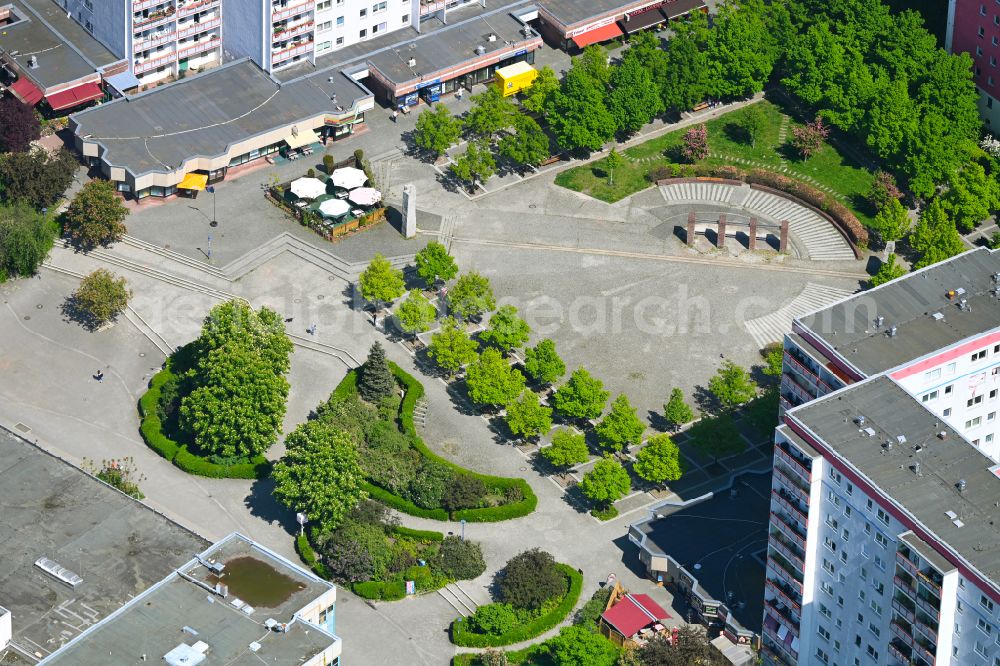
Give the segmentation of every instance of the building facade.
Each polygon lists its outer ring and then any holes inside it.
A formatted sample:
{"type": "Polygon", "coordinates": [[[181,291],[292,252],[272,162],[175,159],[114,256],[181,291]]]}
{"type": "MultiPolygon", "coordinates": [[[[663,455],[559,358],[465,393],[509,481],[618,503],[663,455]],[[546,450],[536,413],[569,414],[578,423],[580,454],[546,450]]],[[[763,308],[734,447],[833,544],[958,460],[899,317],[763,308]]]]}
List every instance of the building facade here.
{"type": "Polygon", "coordinates": [[[994,666],[1000,662],[1000,625],[994,608],[1000,600],[1000,568],[994,569],[991,543],[1000,541],[991,521],[1000,500],[995,426],[1000,386],[1000,321],[992,311],[1000,291],[1000,254],[978,249],[847,300],[793,322],[793,332],[786,336],[781,395],[782,423],[775,434],[762,649],[767,664],[962,664],[994,666]]]}
{"type": "Polygon", "coordinates": [[[968,53],[973,59],[974,80],[979,94],[979,106],[981,115],[988,126],[995,132],[1000,130],[1000,65],[1000,5],[986,0],[949,0],[946,36],[946,49],[954,53],[968,53]]]}

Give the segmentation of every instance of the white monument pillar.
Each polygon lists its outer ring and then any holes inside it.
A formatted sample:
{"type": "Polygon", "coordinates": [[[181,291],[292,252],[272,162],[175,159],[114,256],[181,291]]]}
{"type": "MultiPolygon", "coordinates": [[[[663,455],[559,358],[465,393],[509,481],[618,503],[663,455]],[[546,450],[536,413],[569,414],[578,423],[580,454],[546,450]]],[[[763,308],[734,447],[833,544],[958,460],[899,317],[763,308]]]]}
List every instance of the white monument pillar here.
{"type": "Polygon", "coordinates": [[[403,236],[408,239],[415,237],[417,228],[416,223],[416,197],[415,186],[411,183],[403,185],[403,195],[402,202],[404,222],[403,223],[403,236]]]}

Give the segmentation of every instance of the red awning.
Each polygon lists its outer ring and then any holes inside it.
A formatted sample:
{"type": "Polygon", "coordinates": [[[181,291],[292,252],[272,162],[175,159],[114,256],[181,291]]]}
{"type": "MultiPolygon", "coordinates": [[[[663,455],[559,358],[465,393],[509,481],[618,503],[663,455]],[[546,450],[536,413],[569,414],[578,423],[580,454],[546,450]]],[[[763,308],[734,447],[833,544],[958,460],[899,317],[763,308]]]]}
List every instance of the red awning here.
{"type": "Polygon", "coordinates": [[[23,103],[33,106],[43,97],[43,92],[28,79],[23,76],[13,83],[9,89],[13,95],[23,103]]]}
{"type": "Polygon", "coordinates": [[[669,617],[666,611],[647,595],[643,594],[628,594],[611,608],[602,614],[603,620],[621,633],[625,638],[629,638],[644,628],[654,624],[669,617]]]}
{"type": "Polygon", "coordinates": [[[621,28],[614,22],[609,24],[595,29],[576,36],[571,39],[579,48],[583,48],[589,45],[601,42],[607,41],[623,34],[621,28]]]}
{"type": "Polygon", "coordinates": [[[98,84],[94,82],[90,82],[65,90],[55,93],[46,97],[46,100],[51,108],[56,111],[76,106],[102,97],[105,94],[98,84]]]}

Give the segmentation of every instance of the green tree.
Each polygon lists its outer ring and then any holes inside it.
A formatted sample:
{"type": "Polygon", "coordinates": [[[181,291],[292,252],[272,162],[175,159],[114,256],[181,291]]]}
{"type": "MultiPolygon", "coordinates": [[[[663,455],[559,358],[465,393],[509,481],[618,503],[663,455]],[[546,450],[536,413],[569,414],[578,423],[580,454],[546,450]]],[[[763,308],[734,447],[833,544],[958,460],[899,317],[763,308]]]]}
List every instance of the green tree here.
{"type": "Polygon", "coordinates": [[[470,141],[467,146],[466,151],[457,157],[451,168],[456,177],[474,186],[487,180],[495,173],[496,165],[488,144],[482,141],[470,141]]]}
{"type": "Polygon", "coordinates": [[[914,264],[914,269],[922,268],[939,262],[966,251],[967,247],[958,232],[953,221],[949,219],[940,199],[934,198],[924,209],[921,213],[918,223],[908,239],[912,248],[920,254],[920,259],[914,264]]]}
{"type": "Polygon", "coordinates": [[[437,309],[419,290],[414,289],[409,292],[407,297],[394,313],[400,328],[406,333],[411,335],[429,330],[430,324],[436,319],[437,309]]]}
{"type": "MultiPolygon", "coordinates": [[[[676,29],[678,33],[668,41],[665,53],[666,59],[664,75],[656,79],[660,82],[661,94],[666,109],[676,112],[687,111],[705,99],[709,85],[709,71],[706,57],[699,45],[695,28],[676,29]]],[[[693,23],[706,21],[699,11],[689,20],[693,23]]]]}
{"type": "Polygon", "coordinates": [[[688,625],[678,628],[676,644],[662,636],[656,636],[645,643],[636,653],[640,664],[644,666],[689,666],[693,664],[700,666],[727,666],[732,663],[709,642],[705,629],[700,625],[688,625]]]}
{"type": "Polygon", "coordinates": [[[449,577],[460,580],[473,579],[485,572],[486,566],[480,544],[469,540],[463,540],[456,536],[447,536],[442,542],[438,552],[439,566],[449,577]]]}
{"type": "Polygon", "coordinates": [[[22,202],[37,210],[48,207],[61,198],[72,183],[74,175],[79,165],[75,156],[66,149],[61,149],[54,155],[49,155],[44,149],[35,149],[26,153],[16,153],[0,154],[0,200],[6,203],[22,202]]]}
{"type": "Polygon", "coordinates": [[[468,508],[476,508],[482,505],[484,498],[489,494],[489,490],[484,482],[479,478],[470,474],[455,474],[448,485],[442,498],[442,506],[450,511],[455,511],[468,508]]]}
{"type": "Polygon", "coordinates": [[[599,44],[594,44],[584,48],[583,52],[578,56],[571,58],[571,68],[576,69],[594,81],[602,89],[609,85],[612,75],[612,69],[610,65],[607,49],[599,44]]]}
{"type": "Polygon", "coordinates": [[[649,438],[645,447],[637,454],[634,469],[637,475],[650,482],[658,484],[679,479],[682,475],[683,469],[678,447],[667,434],[660,434],[649,438]]]}
{"type": "Polygon", "coordinates": [[[609,450],[618,451],[641,442],[646,426],[637,415],[637,410],[633,407],[625,394],[619,394],[612,403],[611,410],[597,425],[595,430],[602,447],[609,450]]]}
{"type": "Polygon", "coordinates": [[[224,346],[211,350],[200,362],[197,372],[198,386],[182,400],[180,414],[182,425],[185,431],[191,433],[195,445],[202,453],[225,457],[249,457],[262,454],[275,442],[284,416],[289,385],[284,376],[276,373],[274,369],[260,354],[243,344],[232,342],[224,346]]]}
{"type": "Polygon", "coordinates": [[[561,149],[575,151],[597,151],[612,138],[616,127],[615,120],[605,104],[605,89],[580,67],[574,66],[566,75],[558,92],[553,95],[552,103],[546,117],[557,142],[561,149]]]}
{"type": "Polygon", "coordinates": [[[74,293],[72,297],[73,304],[86,320],[89,326],[95,328],[114,320],[127,306],[132,294],[124,277],[117,277],[107,269],[97,269],[82,279],[78,288],[74,293]]]}
{"type": "Polygon", "coordinates": [[[488,86],[484,92],[471,96],[472,107],[466,116],[464,124],[466,131],[474,136],[484,138],[488,140],[500,132],[512,126],[519,113],[511,98],[504,97],[501,91],[495,86],[488,86]]]}
{"type": "Polygon", "coordinates": [[[584,475],[579,487],[584,496],[599,506],[608,506],[625,496],[631,490],[631,481],[628,473],[618,461],[611,458],[603,458],[597,462],[591,471],[584,475]]]}
{"type": "Polygon", "coordinates": [[[477,343],[470,338],[468,334],[455,319],[449,317],[443,320],[441,329],[432,335],[432,339],[428,349],[428,356],[443,370],[451,377],[464,366],[477,358],[477,343]]]}
{"type": "Polygon", "coordinates": [[[534,439],[549,431],[552,425],[552,409],[541,404],[538,395],[533,392],[526,390],[515,400],[508,404],[506,408],[505,421],[508,427],[514,435],[526,439],[534,439]]]}
{"type": "Polygon", "coordinates": [[[718,98],[736,98],[761,91],[771,74],[777,55],[774,39],[767,23],[765,6],[762,0],[741,0],[737,6],[734,2],[726,1],[719,6],[709,35],[706,53],[709,73],[709,93],[718,98]]]}
{"type": "Polygon", "coordinates": [[[1000,207],[1000,185],[997,181],[995,175],[988,175],[981,164],[971,162],[949,176],[948,187],[941,200],[946,212],[954,221],[958,229],[965,232],[971,231],[1000,207]]]}
{"type": "Polygon", "coordinates": [[[116,192],[112,183],[105,180],[93,180],[84,184],[83,188],[76,195],[63,217],[65,228],[71,238],[85,248],[92,248],[99,245],[106,246],[121,239],[127,231],[124,222],[129,212],[116,192]]]}
{"type": "Polygon", "coordinates": [[[520,114],[515,117],[512,132],[505,134],[499,143],[499,155],[518,164],[536,166],[550,156],[550,140],[537,122],[529,116],[520,114]]]}
{"type": "Polygon", "coordinates": [[[680,388],[675,387],[671,391],[668,401],[664,406],[664,418],[675,427],[679,427],[693,420],[695,415],[689,405],[685,402],[683,393],[680,388]]]}
{"type": "Polygon", "coordinates": [[[615,666],[619,659],[619,648],[601,634],[580,626],[571,625],[562,628],[557,636],[551,639],[547,643],[552,662],[556,666],[615,666]]]}
{"type": "Polygon", "coordinates": [[[616,148],[612,146],[612,148],[604,160],[604,163],[608,170],[609,174],[609,183],[613,184],[614,171],[622,165],[623,161],[621,154],[617,152],[616,148]]]}
{"type": "Polygon", "coordinates": [[[898,199],[890,198],[878,212],[869,227],[878,232],[882,239],[887,242],[899,240],[908,232],[911,222],[907,211],[898,199]]]}
{"type": "Polygon", "coordinates": [[[560,429],[553,434],[551,446],[545,447],[540,450],[540,454],[551,464],[557,467],[569,467],[573,465],[583,463],[589,460],[589,451],[583,434],[566,429],[560,429]]]}
{"type": "Polygon", "coordinates": [[[556,411],[571,418],[592,419],[600,417],[609,396],[609,392],[604,390],[601,380],[591,376],[589,372],[582,367],[573,372],[568,382],[556,390],[552,397],[552,404],[556,411]]]}
{"type": "Polygon", "coordinates": [[[548,601],[565,595],[568,590],[567,579],[557,567],[554,557],[548,552],[534,548],[516,555],[509,560],[499,574],[499,590],[502,601],[520,609],[539,609],[548,601]]]}
{"type": "Polygon", "coordinates": [[[382,254],[376,254],[367,267],[361,274],[358,281],[360,286],[361,294],[364,299],[373,303],[378,307],[383,303],[391,302],[405,293],[405,282],[402,271],[394,268],[382,254]]]}
{"type": "Polygon", "coordinates": [[[448,295],[448,303],[451,313],[464,320],[474,319],[496,307],[496,301],[488,278],[473,270],[460,276],[457,282],[448,295]]]}
{"type": "Polygon", "coordinates": [[[775,343],[769,344],[760,350],[765,362],[763,369],[764,374],[771,377],[780,377],[783,372],[783,361],[784,353],[782,343],[775,343]]]}
{"type": "Polygon", "coordinates": [[[41,134],[41,126],[32,106],[21,102],[12,96],[8,95],[0,99],[0,153],[26,152],[31,148],[31,143],[39,138],[41,134]]]}
{"type": "Polygon", "coordinates": [[[245,301],[239,300],[231,300],[214,306],[204,320],[201,333],[195,344],[198,356],[204,359],[211,351],[232,345],[246,346],[262,357],[275,373],[282,374],[288,371],[293,344],[286,334],[283,319],[276,311],[264,307],[256,311],[245,301]]]}
{"type": "Polygon", "coordinates": [[[480,334],[481,341],[498,349],[505,354],[525,344],[529,340],[530,329],[527,323],[518,316],[517,308],[512,305],[506,305],[500,307],[490,318],[489,327],[480,334]]]}
{"type": "Polygon", "coordinates": [[[709,381],[708,390],[724,408],[731,409],[750,401],[756,396],[756,387],[747,371],[739,365],[727,360],[717,372],[709,381]]]}
{"type": "Polygon", "coordinates": [[[48,255],[54,243],[57,228],[52,220],[30,208],[27,204],[18,203],[7,206],[0,205],[0,282],[15,276],[27,277],[35,274],[48,255]]]}
{"type": "Polygon", "coordinates": [[[760,103],[745,106],[739,113],[736,119],[736,123],[743,133],[751,147],[756,147],[756,143],[760,139],[768,121],[760,103]]]}
{"type": "Polygon", "coordinates": [[[660,89],[647,66],[629,48],[620,64],[613,69],[610,79],[611,92],[608,96],[607,105],[618,132],[625,135],[634,134],[656,116],[663,112],[665,107],[660,89]]]}
{"type": "Polygon", "coordinates": [[[551,67],[545,65],[539,72],[532,84],[526,90],[521,93],[521,104],[527,111],[540,114],[548,107],[555,92],[559,90],[560,85],[558,77],[551,67]]]}
{"type": "Polygon", "coordinates": [[[450,112],[444,104],[438,104],[432,109],[425,109],[417,119],[413,139],[417,146],[429,152],[436,158],[442,154],[460,138],[462,129],[461,121],[452,116],[450,112]]]}
{"type": "Polygon", "coordinates": [[[415,255],[415,263],[418,275],[423,279],[428,286],[432,288],[440,281],[447,281],[453,279],[458,274],[458,267],[454,259],[442,243],[435,241],[431,241],[415,255]]]}
{"type": "Polygon", "coordinates": [[[374,404],[379,404],[383,399],[395,395],[397,391],[396,381],[387,361],[384,348],[377,340],[371,345],[366,361],[360,366],[357,384],[358,392],[363,399],[374,404]]]}
{"type": "Polygon", "coordinates": [[[305,513],[313,524],[318,526],[321,532],[328,532],[338,526],[346,515],[365,497],[363,474],[359,464],[357,451],[350,436],[323,421],[311,420],[300,425],[286,438],[286,453],[275,465],[271,473],[275,483],[273,494],[278,501],[290,510],[305,513]]]}
{"type": "Polygon", "coordinates": [[[532,348],[528,348],[525,353],[524,369],[530,379],[541,385],[549,385],[561,378],[566,373],[566,365],[557,353],[554,341],[550,339],[543,339],[532,348]]]}
{"type": "Polygon", "coordinates": [[[510,604],[504,603],[489,603],[478,607],[473,614],[467,621],[471,629],[482,634],[503,634],[512,629],[519,623],[518,615],[510,604]]]}
{"type": "Polygon", "coordinates": [[[892,253],[888,255],[886,261],[882,263],[879,269],[870,281],[870,286],[875,287],[900,277],[906,274],[906,268],[898,263],[896,254],[892,253]]]}
{"type": "Polygon", "coordinates": [[[466,377],[469,398],[477,405],[496,407],[508,404],[517,398],[525,388],[525,379],[519,371],[511,366],[498,350],[491,348],[486,348],[478,359],[470,364],[466,371],[466,377]]]}

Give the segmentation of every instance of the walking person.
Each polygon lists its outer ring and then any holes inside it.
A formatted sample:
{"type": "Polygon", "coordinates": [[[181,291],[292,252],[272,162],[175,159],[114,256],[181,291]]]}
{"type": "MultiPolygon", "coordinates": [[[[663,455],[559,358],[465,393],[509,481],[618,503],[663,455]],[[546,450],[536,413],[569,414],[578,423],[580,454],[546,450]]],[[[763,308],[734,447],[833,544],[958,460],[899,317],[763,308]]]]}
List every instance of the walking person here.
{"type": "Polygon", "coordinates": [[[99,369],[95,375],[96,380],[100,383],[104,382],[103,381],[104,375],[103,371],[99,369]]]}

